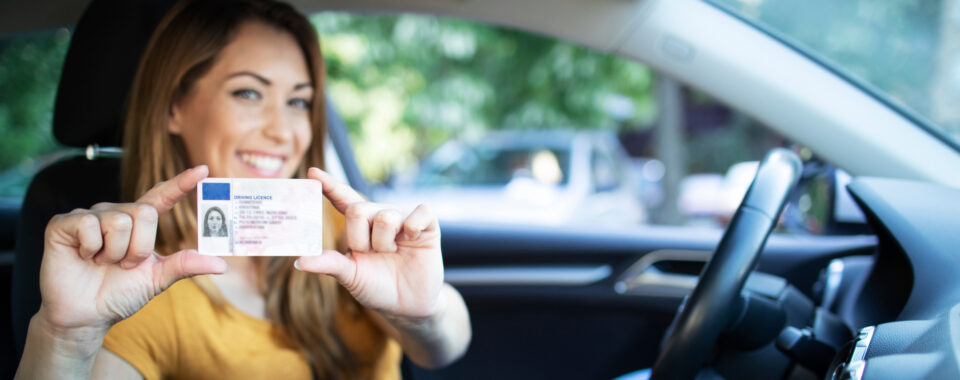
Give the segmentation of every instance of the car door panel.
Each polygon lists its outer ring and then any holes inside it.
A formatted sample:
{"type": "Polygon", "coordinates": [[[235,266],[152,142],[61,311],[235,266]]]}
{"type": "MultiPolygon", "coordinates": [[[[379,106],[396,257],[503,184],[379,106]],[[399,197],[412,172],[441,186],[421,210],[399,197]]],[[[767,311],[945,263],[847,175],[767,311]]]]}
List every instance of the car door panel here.
{"type": "MultiPolygon", "coordinates": [[[[627,230],[588,230],[570,227],[536,227],[442,222],[444,259],[448,282],[456,286],[467,302],[473,327],[473,340],[467,354],[459,361],[444,369],[431,371],[406,363],[406,377],[417,379],[454,378],[608,378],[651,365],[656,357],[660,340],[683,297],[695,283],[695,276],[719,239],[720,231],[665,227],[640,227],[627,230]],[[670,281],[649,280],[627,285],[639,273],[656,273],[670,281]]],[[[871,253],[877,241],[869,236],[827,237],[775,235],[770,238],[757,270],[784,277],[809,295],[821,271],[833,258],[871,253]]]]}

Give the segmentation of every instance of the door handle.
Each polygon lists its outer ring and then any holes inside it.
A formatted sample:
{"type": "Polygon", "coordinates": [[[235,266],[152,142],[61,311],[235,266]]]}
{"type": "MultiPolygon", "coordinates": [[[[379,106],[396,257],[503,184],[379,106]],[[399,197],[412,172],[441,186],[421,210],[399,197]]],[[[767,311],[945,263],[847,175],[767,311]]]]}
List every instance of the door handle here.
{"type": "Polygon", "coordinates": [[[620,294],[669,297],[684,297],[694,289],[699,279],[699,273],[712,255],[711,251],[688,250],[665,250],[652,251],[645,255],[627,269],[614,285],[614,290],[620,294]]]}

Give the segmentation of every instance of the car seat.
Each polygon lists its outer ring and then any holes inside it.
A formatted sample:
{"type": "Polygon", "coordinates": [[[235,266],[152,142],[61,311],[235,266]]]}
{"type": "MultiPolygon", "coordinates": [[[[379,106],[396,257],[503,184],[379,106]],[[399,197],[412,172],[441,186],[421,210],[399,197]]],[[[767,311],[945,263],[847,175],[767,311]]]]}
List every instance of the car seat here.
{"type": "Polygon", "coordinates": [[[74,29],[60,80],[54,108],[53,130],[56,140],[69,147],[85,148],[87,155],[59,161],[40,171],[34,178],[23,201],[17,234],[11,290],[11,317],[17,355],[22,354],[29,322],[40,306],[39,271],[43,249],[45,228],[52,216],[79,208],[87,208],[100,201],[119,201],[119,157],[103,157],[102,152],[112,150],[99,148],[120,146],[120,130],[126,98],[142,53],[153,31],[162,17],[173,4],[174,0],[139,1],[117,0],[94,0],[85,11],[74,29]]]}

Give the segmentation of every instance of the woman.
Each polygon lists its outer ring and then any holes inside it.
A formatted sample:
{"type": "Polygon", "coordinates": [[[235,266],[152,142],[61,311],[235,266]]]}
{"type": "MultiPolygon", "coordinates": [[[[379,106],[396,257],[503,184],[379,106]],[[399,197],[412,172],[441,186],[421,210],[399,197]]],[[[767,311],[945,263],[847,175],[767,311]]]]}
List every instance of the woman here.
{"type": "Polygon", "coordinates": [[[469,318],[461,296],[443,280],[439,225],[430,211],[422,205],[405,217],[389,206],[366,202],[359,194],[322,171],[324,125],[323,64],[316,35],[308,20],[288,6],[268,1],[195,0],[178,3],[157,28],[145,52],[132,88],[124,131],[123,194],[129,203],[96,205],[54,217],[47,227],[40,281],[42,300],[40,311],[32,318],[18,378],[57,378],[88,375],[113,378],[216,377],[334,378],[338,377],[397,378],[400,347],[414,362],[427,367],[444,366],[463,354],[470,339],[469,318]],[[291,258],[214,257],[197,255],[196,204],[182,198],[206,177],[303,177],[320,181],[330,205],[345,216],[325,218],[324,242],[345,241],[338,250],[326,249],[318,256],[291,258]]]}
{"type": "Polygon", "coordinates": [[[227,235],[226,227],[224,223],[225,219],[223,211],[217,207],[212,207],[207,210],[203,219],[205,222],[202,236],[207,237],[226,237],[227,235]]]}

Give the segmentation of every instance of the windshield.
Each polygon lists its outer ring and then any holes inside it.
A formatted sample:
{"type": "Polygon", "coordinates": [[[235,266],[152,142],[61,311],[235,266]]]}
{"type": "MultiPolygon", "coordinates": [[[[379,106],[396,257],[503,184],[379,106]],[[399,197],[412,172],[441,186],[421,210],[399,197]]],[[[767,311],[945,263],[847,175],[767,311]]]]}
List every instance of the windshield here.
{"type": "Polygon", "coordinates": [[[960,150],[960,32],[960,2],[953,0],[916,1],[912,0],[855,0],[845,1],[823,0],[707,0],[740,16],[813,57],[907,114],[960,150]]]}

